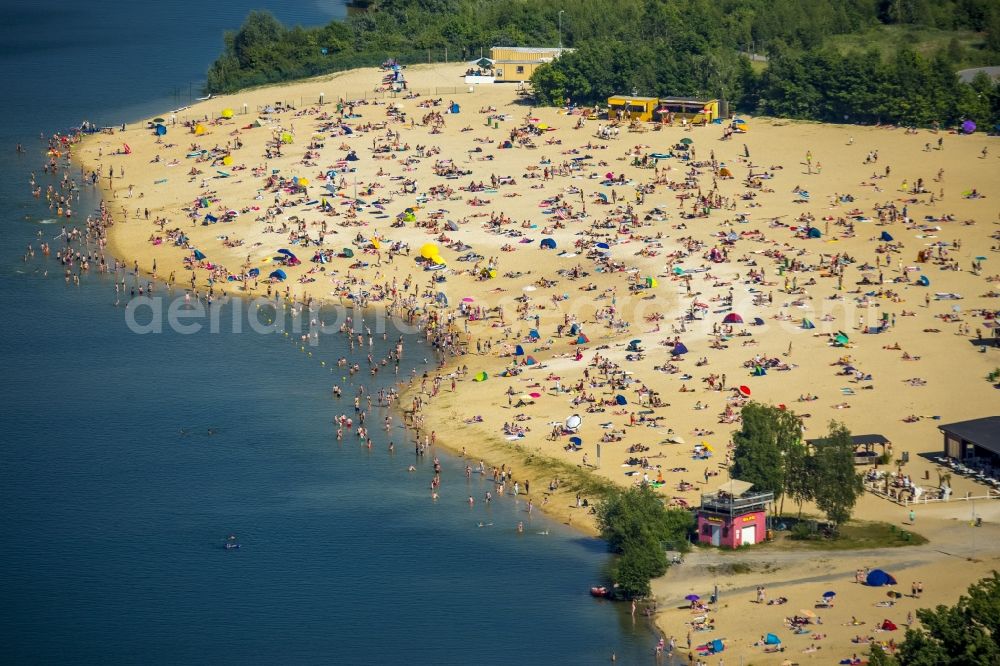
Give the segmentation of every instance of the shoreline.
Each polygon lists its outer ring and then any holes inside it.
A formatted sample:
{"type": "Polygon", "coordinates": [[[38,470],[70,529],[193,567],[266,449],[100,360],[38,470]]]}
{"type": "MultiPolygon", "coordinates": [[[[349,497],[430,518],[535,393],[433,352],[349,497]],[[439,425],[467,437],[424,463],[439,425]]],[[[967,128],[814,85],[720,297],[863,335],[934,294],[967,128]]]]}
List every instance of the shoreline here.
{"type": "MultiPolygon", "coordinates": [[[[437,442],[455,454],[489,466],[514,464],[515,480],[530,478],[533,500],[544,495],[550,473],[572,470],[572,484],[628,484],[666,474],[663,495],[688,506],[728,476],[723,460],[734,423],[723,418],[741,402],[731,389],[745,383],[756,399],[807,413],[805,437],[820,437],[829,418],[844,420],[855,433],[882,432],[912,456],[906,472],[933,488],[941,471],[928,456],[940,448],[937,423],[987,416],[995,394],[982,379],[997,357],[974,346],[983,313],[997,308],[989,295],[990,239],[1000,193],[975,155],[995,138],[946,135],[943,151],[920,149],[929,133],[913,137],[902,130],[749,118],[750,132],[727,144],[716,127],[645,129],[604,141],[590,133],[602,120],[574,132],[574,118],[554,109],[526,109],[511,89],[499,86],[460,96],[461,115],[443,114],[440,134],[427,131],[430,126],[387,120],[386,105],[359,104],[360,117],[345,121],[362,135],[327,135],[315,158],[297,161],[311,126],[334,105],[288,110],[275,127],[299,124],[289,155],[264,161],[272,171],[314,179],[328,164],[342,164],[347,145],[361,156],[354,176],[339,165],[333,193],[280,188],[273,193],[293,203],[273,219],[300,217],[311,240],[321,228],[330,235],[322,248],[351,247],[354,234],[409,243],[412,255],[397,254],[393,264],[353,246],[370,267],[352,269],[340,258],[313,265],[304,249],[300,267],[286,267],[293,295],[327,299],[322,283],[369,288],[406,279],[398,300],[408,309],[418,308],[441,341],[468,352],[427,370],[429,381],[441,376],[443,389],[426,405],[424,430],[438,432],[437,442]],[[410,262],[424,243],[443,237],[460,242],[496,266],[496,277],[487,279],[438,239],[448,270],[446,283],[426,282],[433,274],[410,262]],[[582,451],[567,451],[544,434],[575,412],[584,416],[582,451]],[[691,137],[698,153],[645,170],[632,159],[691,137]],[[536,147],[497,148],[527,114],[557,129],[528,134],[536,147]],[[775,362],[770,378],[747,376],[744,360],[761,355],[775,362]],[[840,376],[834,367],[846,355],[875,381],[840,376]],[[719,325],[726,312],[761,317],[763,326],[719,325]],[[465,192],[459,187],[498,174],[512,182],[465,192]],[[462,175],[446,180],[430,168],[445,157],[462,175]],[[834,255],[852,258],[838,283],[828,261],[834,255]],[[914,263],[918,248],[946,252],[941,261],[914,263]],[[865,329],[886,312],[889,332],[870,336],[865,329]],[[560,325],[577,324],[590,340],[578,344],[560,325]],[[454,393],[444,385],[461,365],[469,367],[454,393]],[[360,173],[365,205],[354,206],[351,188],[360,173]],[[796,224],[820,229],[821,240],[795,234],[796,224]],[[538,360],[532,367],[511,353],[516,344],[538,360]],[[682,338],[691,354],[672,357],[669,346],[682,338]],[[542,237],[558,242],[561,253],[536,249],[542,237]],[[330,210],[301,205],[312,198],[330,198],[330,210]],[[837,330],[852,338],[844,348],[830,348],[837,330]],[[409,207],[415,212],[402,228],[389,225],[409,207]],[[704,190],[714,192],[703,213],[694,203],[704,190]],[[935,286],[921,290],[912,280],[927,273],[935,286]],[[645,458],[648,466],[618,465],[618,458],[645,458]],[[624,182],[598,183],[603,173],[621,174],[624,182]],[[451,308],[436,307],[438,290],[445,290],[451,308]],[[485,224],[496,212],[515,223],[485,224]],[[599,470],[592,465],[599,441],[604,449],[599,470]],[[643,353],[626,350],[628,339],[639,339],[643,353]],[[564,155],[589,156],[578,169],[564,155]],[[394,189],[407,180],[418,181],[412,192],[394,189]],[[715,447],[709,456],[699,453],[699,441],[715,447]],[[499,433],[530,428],[509,441],[499,433]],[[803,331],[803,318],[815,320],[816,330],[803,331]],[[863,157],[883,151],[877,167],[863,157]],[[653,287],[630,289],[648,276],[653,287]],[[609,241],[607,252],[595,251],[595,242],[609,241]],[[877,241],[883,228],[897,240],[877,241]],[[472,105],[496,110],[475,116],[472,105]],[[482,117],[503,116],[493,128],[482,117]],[[913,192],[918,177],[930,187],[913,192]]],[[[192,163],[179,158],[175,173],[154,162],[136,179],[153,216],[164,215],[210,258],[235,269],[250,248],[249,264],[264,267],[278,247],[289,247],[288,234],[268,235],[243,212],[227,225],[186,227],[178,207],[202,191],[222,191],[210,212],[270,201],[248,176],[259,155],[240,148],[229,153],[248,170],[224,178],[196,177],[172,186],[191,192],[187,198],[157,191],[156,179],[177,176],[192,163]],[[245,244],[227,249],[219,234],[245,244]]],[[[130,217],[112,227],[107,250],[149,269],[152,258],[181,273],[183,251],[149,244],[144,237],[158,235],[150,223],[130,217]]],[[[326,78],[206,100],[190,110],[218,110],[240,97],[265,100],[288,88],[303,98],[331,85],[326,78]]],[[[588,535],[596,533],[592,521],[581,519],[569,484],[539,509],[588,535]]],[[[241,129],[252,114],[211,126],[207,140],[220,145],[238,137],[255,151],[263,146],[259,129],[241,129]]],[[[903,509],[867,493],[854,512],[859,519],[895,522],[903,509]]],[[[417,86],[455,78],[461,66],[420,66],[408,73],[417,86]]],[[[756,629],[732,611],[718,613],[726,634],[738,643],[756,629]]],[[[161,149],[142,129],[127,132],[135,157],[148,158],[161,149]]],[[[932,544],[949,531],[944,509],[927,510],[932,544]]],[[[427,98],[396,99],[412,120],[448,105],[418,107],[427,98]]],[[[340,73],[343,85],[360,87],[379,72],[371,69],[340,73]]],[[[966,583],[965,578],[934,594],[936,600],[955,599],[966,583]]],[[[403,383],[397,416],[422,388],[403,383]]],[[[984,492],[970,479],[954,478],[956,493],[984,492]]],[[[93,157],[100,134],[84,148],[93,157]]],[[[660,628],[676,627],[671,614],[660,628]]],[[[194,138],[181,132],[182,146],[194,138]]]]}

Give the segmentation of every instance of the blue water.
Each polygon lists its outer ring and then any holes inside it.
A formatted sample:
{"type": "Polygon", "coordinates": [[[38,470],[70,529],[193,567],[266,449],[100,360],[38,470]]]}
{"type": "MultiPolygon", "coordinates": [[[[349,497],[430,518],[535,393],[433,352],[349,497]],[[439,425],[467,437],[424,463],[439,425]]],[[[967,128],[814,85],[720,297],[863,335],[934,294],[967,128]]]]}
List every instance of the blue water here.
{"type": "MultiPolygon", "coordinates": [[[[478,477],[467,488],[462,461],[445,455],[440,501],[429,501],[430,460],[418,461],[395,429],[396,455],[390,455],[377,411],[370,422],[375,448],[367,451],[352,435],[337,443],[331,416],[351,411],[350,387],[340,403],[329,392],[341,375],[320,364],[346,353],[338,337],[324,337],[311,357],[283,335],[224,334],[130,333],[108,277],[92,275],[78,287],[66,284],[55,261],[21,256],[40,231],[50,242],[62,224],[42,224],[52,213],[28,192],[29,171],[46,184],[38,135],[89,120],[101,123],[128,121],[186,103],[221,44],[222,30],[238,26],[249,7],[269,6],[285,23],[316,24],[344,14],[339,2],[153,3],[110,0],[90,6],[61,0],[0,9],[0,81],[5,94],[0,153],[0,301],[8,318],[0,331],[0,420],[0,662],[5,663],[428,663],[605,663],[613,650],[622,664],[652,662],[653,637],[644,621],[634,622],[620,607],[592,600],[586,592],[608,561],[604,547],[536,514],[522,536],[514,528],[527,514],[511,497],[470,509],[464,499],[487,490],[478,477]],[[242,549],[225,552],[223,539],[238,534],[242,549]],[[23,157],[13,153],[18,141],[29,150],[23,157]]],[[[429,353],[410,341],[400,376],[405,376],[429,353]]],[[[93,211],[98,201],[86,193],[76,211],[93,211]]]]}

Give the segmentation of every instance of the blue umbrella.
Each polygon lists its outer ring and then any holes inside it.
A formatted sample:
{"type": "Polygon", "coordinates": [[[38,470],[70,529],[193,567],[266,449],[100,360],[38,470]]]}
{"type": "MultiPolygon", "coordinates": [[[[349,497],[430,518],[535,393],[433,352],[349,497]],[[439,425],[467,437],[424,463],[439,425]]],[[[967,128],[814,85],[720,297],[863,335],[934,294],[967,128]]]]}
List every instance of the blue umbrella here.
{"type": "Polygon", "coordinates": [[[836,596],[836,593],[833,591],[826,591],[828,592],[824,592],[822,596],[827,599],[831,598],[836,596]]]}

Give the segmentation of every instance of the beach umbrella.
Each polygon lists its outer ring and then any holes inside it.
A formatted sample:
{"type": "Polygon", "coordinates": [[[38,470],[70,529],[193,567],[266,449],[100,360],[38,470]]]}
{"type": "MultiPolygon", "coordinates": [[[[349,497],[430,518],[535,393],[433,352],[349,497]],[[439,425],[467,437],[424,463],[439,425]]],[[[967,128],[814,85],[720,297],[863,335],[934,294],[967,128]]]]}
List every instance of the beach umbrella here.
{"type": "Polygon", "coordinates": [[[578,415],[574,414],[567,418],[565,422],[567,429],[571,430],[575,430],[581,426],[582,422],[582,418],[578,415]]]}
{"type": "Polygon", "coordinates": [[[464,297],[462,300],[462,302],[469,303],[474,302],[474,299],[471,297],[464,297]]]}
{"type": "Polygon", "coordinates": [[[619,405],[626,405],[628,401],[626,397],[620,394],[615,397],[615,402],[619,405]]]}
{"type": "Polygon", "coordinates": [[[303,177],[299,177],[298,180],[298,185],[302,187],[308,186],[310,181],[309,182],[308,178],[303,177]]]}
{"type": "Polygon", "coordinates": [[[600,242],[596,244],[596,247],[602,250],[608,251],[610,248],[609,244],[608,244],[604,242],[600,242]]]}
{"type": "Polygon", "coordinates": [[[163,136],[167,134],[167,129],[163,124],[158,124],[154,127],[156,136],[163,136]]]}
{"type": "Polygon", "coordinates": [[[225,108],[227,109],[222,110],[221,115],[224,118],[228,119],[233,117],[234,113],[233,109],[229,108],[225,108]]]}
{"type": "Polygon", "coordinates": [[[530,398],[536,399],[541,397],[541,394],[537,392],[533,392],[529,394],[528,394],[530,398]]]}
{"type": "Polygon", "coordinates": [[[279,269],[274,271],[269,274],[269,278],[274,278],[280,281],[287,279],[287,274],[283,270],[279,269]]]}
{"type": "Polygon", "coordinates": [[[436,244],[432,243],[428,243],[423,245],[420,249],[420,256],[425,259],[430,259],[438,254],[438,248],[436,244]]]}
{"type": "Polygon", "coordinates": [[[488,375],[485,371],[481,371],[473,377],[473,381],[480,382],[484,381],[488,379],[488,375]]]}
{"type": "Polygon", "coordinates": [[[684,270],[683,268],[679,266],[675,266],[672,272],[676,275],[682,275],[684,274],[684,270]]]}
{"type": "Polygon", "coordinates": [[[196,136],[204,134],[206,131],[206,129],[204,125],[200,123],[196,124],[194,129],[194,133],[196,136]]]}
{"type": "Polygon", "coordinates": [[[647,288],[654,288],[658,286],[658,283],[656,279],[652,277],[645,277],[645,283],[647,288]]]}
{"type": "Polygon", "coordinates": [[[714,448],[708,443],[704,441],[701,442],[702,447],[709,451],[714,453],[714,448]]]}
{"type": "Polygon", "coordinates": [[[582,440],[580,437],[574,436],[569,438],[570,443],[574,445],[574,447],[578,448],[582,446],[582,440]]]}
{"type": "Polygon", "coordinates": [[[677,435],[673,435],[666,440],[674,443],[682,445],[686,443],[683,437],[677,435]]]}
{"type": "Polygon", "coordinates": [[[153,123],[164,123],[165,121],[165,119],[161,117],[157,117],[152,120],[153,123]]]}
{"type": "Polygon", "coordinates": [[[678,142],[684,145],[691,145],[693,142],[693,140],[687,137],[684,137],[678,142]]]}
{"type": "Polygon", "coordinates": [[[345,246],[342,250],[341,254],[346,258],[352,258],[354,257],[354,253],[352,249],[345,246]]]}
{"type": "Polygon", "coordinates": [[[742,385],[738,387],[739,392],[743,395],[748,397],[752,394],[750,388],[744,385],[742,385]]]}
{"type": "Polygon", "coordinates": [[[823,595],[822,595],[824,599],[828,599],[832,598],[836,596],[836,593],[833,591],[828,591],[823,593],[823,595]]]}
{"type": "Polygon", "coordinates": [[[541,337],[537,329],[530,329],[529,333],[529,337],[533,340],[537,340],[541,337]]]}
{"type": "Polygon", "coordinates": [[[714,639],[709,645],[713,654],[718,653],[724,651],[724,642],[720,639],[714,639]]]}
{"type": "Polygon", "coordinates": [[[733,323],[741,324],[744,323],[742,316],[736,313],[729,313],[724,317],[723,322],[728,324],[733,323]]]}
{"type": "Polygon", "coordinates": [[[222,162],[224,166],[229,166],[233,164],[233,159],[231,155],[228,155],[223,158],[222,162]]]}
{"type": "Polygon", "coordinates": [[[280,139],[282,143],[289,144],[293,143],[294,139],[293,135],[289,132],[284,132],[280,134],[280,139]]]}
{"type": "Polygon", "coordinates": [[[701,596],[694,594],[690,594],[686,596],[685,595],[685,600],[693,602],[699,600],[701,596]]]}
{"type": "Polygon", "coordinates": [[[556,249],[556,242],[551,238],[545,238],[540,241],[540,247],[544,249],[556,249]]]}
{"type": "Polygon", "coordinates": [[[873,569],[867,574],[866,583],[869,586],[877,586],[896,585],[896,579],[890,574],[880,569],[873,569]]]}
{"type": "Polygon", "coordinates": [[[977,126],[975,122],[971,120],[965,120],[961,126],[962,131],[966,134],[970,134],[976,131],[977,126]]]}

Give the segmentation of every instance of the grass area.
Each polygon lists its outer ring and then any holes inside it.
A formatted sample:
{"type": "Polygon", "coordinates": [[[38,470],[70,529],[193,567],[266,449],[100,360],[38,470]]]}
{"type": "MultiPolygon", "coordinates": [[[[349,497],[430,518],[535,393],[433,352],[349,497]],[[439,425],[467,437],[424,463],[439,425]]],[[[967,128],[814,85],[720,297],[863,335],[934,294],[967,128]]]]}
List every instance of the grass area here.
{"type": "Polygon", "coordinates": [[[951,46],[956,56],[956,69],[960,69],[997,64],[991,61],[988,53],[984,50],[985,38],[983,34],[970,31],[945,31],[928,28],[903,25],[880,25],[862,33],[841,35],[835,35],[828,38],[825,43],[842,53],[863,52],[875,48],[885,57],[904,47],[909,47],[926,56],[930,56],[939,49],[951,46]]]}
{"type": "Polygon", "coordinates": [[[853,550],[911,546],[926,544],[928,540],[920,534],[899,528],[893,524],[875,521],[871,522],[853,521],[841,526],[839,535],[835,538],[826,537],[819,534],[807,539],[793,539],[790,532],[783,532],[776,534],[776,539],[766,547],[787,550],[799,549],[828,551],[833,550],[853,550]]]}

